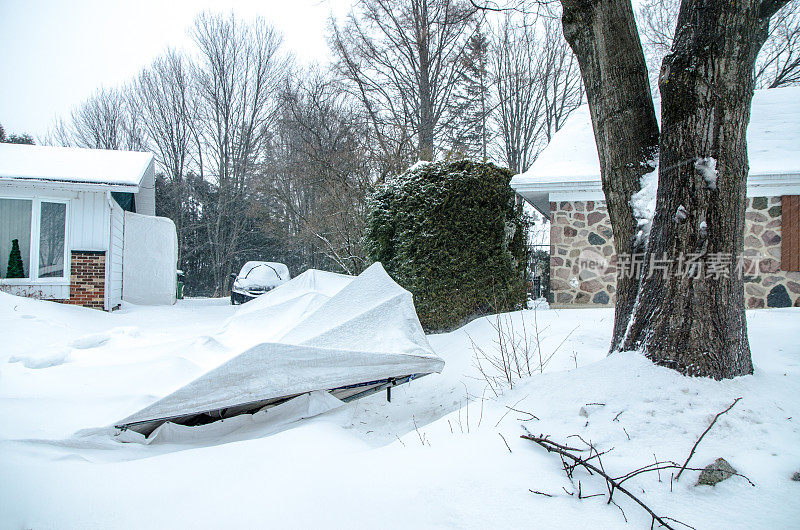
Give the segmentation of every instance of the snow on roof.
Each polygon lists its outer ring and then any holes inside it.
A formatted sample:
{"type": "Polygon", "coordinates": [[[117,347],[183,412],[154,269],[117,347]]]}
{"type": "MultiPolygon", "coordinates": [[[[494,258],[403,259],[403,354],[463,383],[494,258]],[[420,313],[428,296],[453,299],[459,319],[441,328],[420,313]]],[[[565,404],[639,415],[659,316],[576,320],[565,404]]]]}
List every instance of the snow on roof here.
{"type": "MultiPolygon", "coordinates": [[[[751,118],[747,133],[750,175],[800,175],[800,87],[781,88],[755,91],[751,111],[751,118]]],[[[573,112],[564,125],[555,135],[528,171],[513,177],[511,184],[514,189],[532,184],[562,186],[600,180],[600,168],[588,105],[584,105],[573,112]]],[[[654,101],[656,114],[660,122],[660,98],[654,101]]]]}
{"type": "Polygon", "coordinates": [[[120,151],[64,147],[0,144],[0,180],[33,181],[49,181],[82,184],[95,184],[111,186],[138,187],[153,160],[153,154],[144,152],[120,151]]]}

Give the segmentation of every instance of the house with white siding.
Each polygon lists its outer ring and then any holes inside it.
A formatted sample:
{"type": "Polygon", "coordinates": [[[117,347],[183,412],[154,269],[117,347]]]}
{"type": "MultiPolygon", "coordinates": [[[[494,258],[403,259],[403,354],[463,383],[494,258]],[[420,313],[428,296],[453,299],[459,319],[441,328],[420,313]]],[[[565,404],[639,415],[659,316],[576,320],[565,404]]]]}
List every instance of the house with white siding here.
{"type": "Polygon", "coordinates": [[[123,300],[141,304],[170,304],[175,302],[177,247],[176,227],[171,220],[155,216],[155,189],[154,158],[150,153],[7,144],[0,144],[0,290],[14,294],[109,310],[118,307],[123,300]]]}
{"type": "MultiPolygon", "coordinates": [[[[615,255],[612,229],[601,184],[600,167],[588,105],[576,109],[527,171],[512,178],[511,187],[550,221],[550,272],[553,307],[608,306],[614,304],[616,279],[621,273],[630,273],[630,258],[621,267],[615,255]]],[[[752,102],[750,123],[747,130],[749,169],[746,193],[748,202],[745,217],[743,254],[735,265],[745,280],[745,300],[748,308],[800,306],[800,86],[755,91],[752,102]]],[[[660,116],[660,100],[655,100],[656,114],[660,116]]]]}

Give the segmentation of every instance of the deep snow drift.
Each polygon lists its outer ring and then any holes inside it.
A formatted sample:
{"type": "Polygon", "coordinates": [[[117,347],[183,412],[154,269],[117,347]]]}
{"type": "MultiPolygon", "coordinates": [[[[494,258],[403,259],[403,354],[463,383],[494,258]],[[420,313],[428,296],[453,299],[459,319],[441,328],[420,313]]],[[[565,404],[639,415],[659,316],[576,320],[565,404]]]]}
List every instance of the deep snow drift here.
{"type": "MultiPolygon", "coordinates": [[[[496,397],[475,365],[475,347],[490,355],[497,350],[496,318],[481,318],[454,332],[427,337],[435,352],[447,362],[443,371],[395,389],[389,404],[381,393],[315,417],[277,427],[252,421],[192,443],[129,444],[88,429],[104,426],[159,399],[241,352],[249,341],[230,319],[237,310],[225,300],[185,300],[172,307],[139,307],[128,304],[113,314],[0,294],[0,528],[142,527],[242,527],[469,527],[637,528],[650,526],[650,517],[632,503],[615,494],[627,517],[601,497],[577,499],[557,457],[518,437],[525,428],[563,442],[574,433],[611,452],[602,458],[606,469],[620,475],[657,459],[683,461],[710,419],[739,396],[743,398],[704,438],[691,462],[699,468],[722,456],[757,485],[736,476],[714,487],[693,487],[698,472],[689,472],[671,485],[669,472],[640,476],[626,484],[657,512],[700,528],[783,528],[795,526],[800,516],[800,484],[790,479],[800,468],[800,309],[748,311],[748,322],[756,374],[723,382],[686,378],[632,353],[605,357],[614,315],[611,309],[525,311],[499,317],[505,330],[541,339],[542,360],[550,358],[542,372],[519,381],[496,397]],[[531,494],[531,488],[554,496],[531,494]]],[[[604,493],[605,484],[578,471],[583,494],[604,493]]],[[[539,349],[535,347],[531,370],[538,373],[539,349]]]]}

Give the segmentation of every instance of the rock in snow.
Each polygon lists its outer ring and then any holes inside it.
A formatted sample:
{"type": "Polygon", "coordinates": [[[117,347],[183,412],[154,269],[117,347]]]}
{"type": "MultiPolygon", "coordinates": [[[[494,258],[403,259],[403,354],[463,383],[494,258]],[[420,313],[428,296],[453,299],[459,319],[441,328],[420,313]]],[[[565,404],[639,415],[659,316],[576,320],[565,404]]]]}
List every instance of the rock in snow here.
{"type": "Polygon", "coordinates": [[[702,472],[701,472],[696,485],[708,485],[713,486],[720,482],[729,478],[738,472],[723,458],[717,458],[713,463],[706,466],[702,472]]]}

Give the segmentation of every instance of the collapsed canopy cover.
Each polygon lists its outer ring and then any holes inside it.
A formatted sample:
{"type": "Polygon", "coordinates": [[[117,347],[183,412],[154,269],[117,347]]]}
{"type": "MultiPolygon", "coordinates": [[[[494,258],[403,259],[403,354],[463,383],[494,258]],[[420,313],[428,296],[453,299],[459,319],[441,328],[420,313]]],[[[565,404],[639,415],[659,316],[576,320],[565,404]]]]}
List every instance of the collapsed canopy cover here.
{"type": "Polygon", "coordinates": [[[341,398],[356,396],[361,390],[441,371],[445,362],[432,351],[417,317],[411,294],[393,281],[377,262],[357,277],[352,277],[310,270],[242,307],[226,325],[226,333],[260,338],[259,343],[169,395],[115,424],[119,428],[130,428],[147,435],[166,420],[191,425],[255,411],[305,393],[322,390],[341,398]]]}

